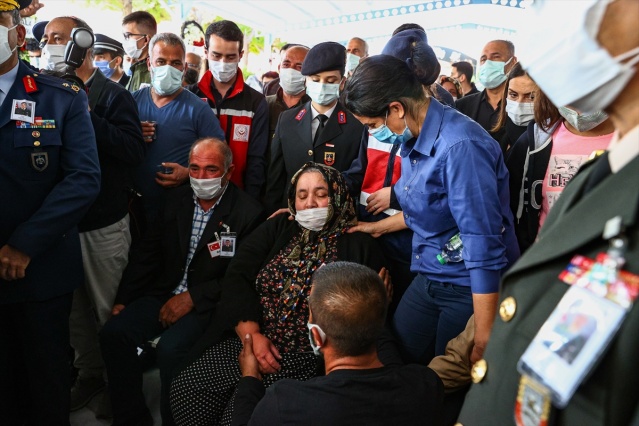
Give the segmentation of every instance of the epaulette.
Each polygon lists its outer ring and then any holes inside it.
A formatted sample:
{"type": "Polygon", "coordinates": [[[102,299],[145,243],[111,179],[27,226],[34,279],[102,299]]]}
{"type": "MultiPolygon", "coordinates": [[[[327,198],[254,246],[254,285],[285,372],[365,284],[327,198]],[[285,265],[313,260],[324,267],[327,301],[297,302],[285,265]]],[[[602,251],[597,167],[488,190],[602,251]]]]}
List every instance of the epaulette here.
{"type": "Polygon", "coordinates": [[[27,74],[24,78],[25,82],[25,86],[30,84],[26,81],[32,78],[33,82],[36,86],[40,84],[64,90],[71,93],[76,94],[81,90],[81,87],[74,83],[58,77],[42,73],[36,72],[27,74]]]}

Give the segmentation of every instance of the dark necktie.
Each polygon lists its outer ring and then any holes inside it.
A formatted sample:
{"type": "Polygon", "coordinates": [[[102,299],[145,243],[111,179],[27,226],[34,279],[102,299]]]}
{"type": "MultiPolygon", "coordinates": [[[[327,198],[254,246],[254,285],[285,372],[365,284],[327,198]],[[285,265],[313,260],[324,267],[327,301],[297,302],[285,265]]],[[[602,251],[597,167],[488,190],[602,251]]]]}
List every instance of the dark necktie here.
{"type": "Polygon", "coordinates": [[[319,139],[320,135],[322,132],[325,126],[326,121],[329,120],[327,116],[323,114],[319,114],[317,117],[318,121],[319,121],[319,125],[316,131],[313,142],[314,144],[315,145],[319,139]]]}

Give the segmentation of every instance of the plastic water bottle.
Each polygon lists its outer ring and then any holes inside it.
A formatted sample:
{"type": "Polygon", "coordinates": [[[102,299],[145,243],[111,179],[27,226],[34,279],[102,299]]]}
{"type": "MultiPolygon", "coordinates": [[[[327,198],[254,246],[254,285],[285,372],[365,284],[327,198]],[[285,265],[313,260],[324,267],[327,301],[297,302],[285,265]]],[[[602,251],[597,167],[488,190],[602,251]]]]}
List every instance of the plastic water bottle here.
{"type": "Polygon", "coordinates": [[[445,245],[441,253],[437,255],[438,262],[443,265],[450,262],[453,263],[460,262],[464,259],[462,257],[463,245],[460,234],[459,232],[449,239],[449,241],[445,245]]]}

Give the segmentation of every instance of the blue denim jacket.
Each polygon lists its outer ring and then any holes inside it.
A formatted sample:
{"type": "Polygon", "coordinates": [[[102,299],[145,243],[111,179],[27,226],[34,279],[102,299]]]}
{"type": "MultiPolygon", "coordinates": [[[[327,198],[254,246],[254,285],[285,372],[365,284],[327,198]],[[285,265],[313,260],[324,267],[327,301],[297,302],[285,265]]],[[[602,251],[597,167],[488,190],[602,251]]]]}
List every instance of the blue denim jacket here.
{"type": "Polygon", "coordinates": [[[509,177],[499,145],[481,126],[462,114],[432,99],[419,136],[402,145],[402,175],[394,188],[403,211],[406,224],[413,231],[411,271],[424,274],[431,280],[472,287],[473,293],[487,293],[498,292],[500,274],[518,258],[519,252],[514,231],[512,214],[509,207],[509,177]],[[441,265],[436,258],[447,241],[459,231],[464,245],[463,262],[441,265]]]}

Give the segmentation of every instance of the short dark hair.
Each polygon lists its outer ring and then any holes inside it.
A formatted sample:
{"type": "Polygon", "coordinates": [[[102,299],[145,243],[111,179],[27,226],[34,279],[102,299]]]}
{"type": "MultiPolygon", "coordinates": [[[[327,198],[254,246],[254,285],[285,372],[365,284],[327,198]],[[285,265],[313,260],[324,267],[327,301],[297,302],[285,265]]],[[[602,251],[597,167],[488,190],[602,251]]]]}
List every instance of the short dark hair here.
{"type": "Polygon", "coordinates": [[[474,69],[471,63],[470,63],[466,61],[460,61],[452,64],[451,66],[457,69],[458,73],[463,74],[470,85],[474,72],[474,69]]]}
{"type": "Polygon", "coordinates": [[[199,71],[195,69],[188,67],[187,66],[183,75],[183,82],[187,85],[191,85],[197,83],[199,78],[199,71]]]}
{"type": "Polygon", "coordinates": [[[26,50],[32,52],[36,52],[41,50],[40,45],[39,47],[40,42],[39,41],[32,38],[27,38],[26,41],[26,50]]]}
{"type": "Polygon", "coordinates": [[[152,32],[152,34],[146,34],[151,37],[157,33],[157,23],[154,17],[149,12],[143,11],[137,11],[131,13],[123,18],[122,25],[133,23],[137,24],[144,27],[152,32]]]}
{"type": "Polygon", "coordinates": [[[205,45],[208,50],[211,35],[215,35],[225,40],[226,41],[239,42],[239,53],[241,53],[243,49],[244,34],[237,25],[236,23],[228,20],[223,20],[210,24],[207,28],[205,35],[205,45]]]}
{"type": "Polygon", "coordinates": [[[266,78],[270,78],[275,79],[279,77],[279,75],[277,72],[273,71],[269,71],[265,73],[264,73],[261,78],[263,79],[266,78]]]}
{"type": "Polygon", "coordinates": [[[342,356],[356,356],[369,353],[375,348],[376,342],[383,330],[386,317],[387,299],[386,291],[382,280],[376,272],[365,266],[350,262],[333,262],[325,265],[315,271],[312,280],[312,289],[309,299],[309,306],[313,316],[313,322],[319,326],[325,333],[338,354],[342,356]]]}
{"type": "Polygon", "coordinates": [[[399,101],[412,115],[416,114],[411,104],[415,105],[426,101],[426,97],[422,84],[406,62],[389,55],[375,55],[361,61],[351,77],[347,81],[341,96],[342,102],[353,114],[368,117],[382,117],[386,115],[390,102],[399,101]]]}
{"type": "Polygon", "coordinates": [[[425,32],[424,28],[418,24],[412,23],[405,23],[396,28],[393,32],[392,35],[393,36],[400,32],[411,29],[421,30],[421,31],[425,32]]]}

